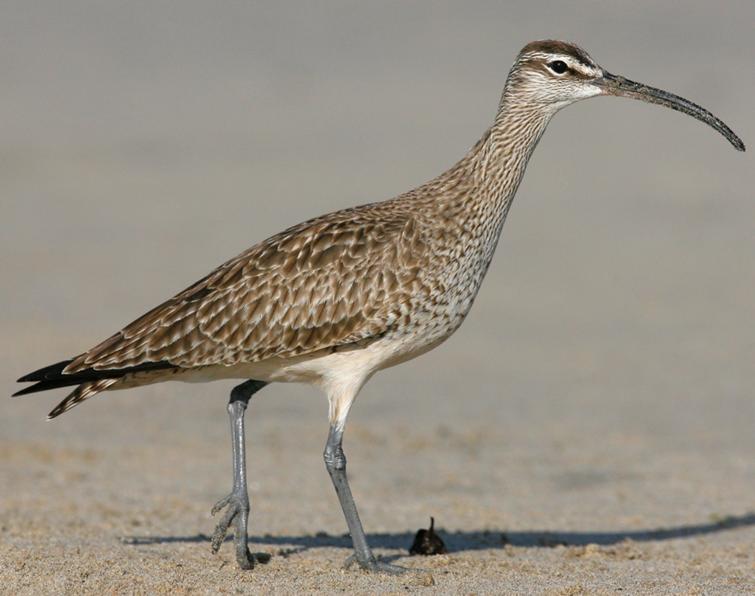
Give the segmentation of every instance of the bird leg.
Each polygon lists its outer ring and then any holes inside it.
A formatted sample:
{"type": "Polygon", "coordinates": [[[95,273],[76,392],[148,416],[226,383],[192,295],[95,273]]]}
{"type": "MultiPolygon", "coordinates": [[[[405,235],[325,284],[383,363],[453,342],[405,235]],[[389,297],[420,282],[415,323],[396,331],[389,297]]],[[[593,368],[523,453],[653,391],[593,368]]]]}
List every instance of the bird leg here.
{"type": "Polygon", "coordinates": [[[211,510],[212,516],[227,507],[223,517],[217,525],[212,537],[212,551],[217,553],[231,524],[234,523],[236,559],[240,569],[253,569],[256,560],[247,547],[247,527],[250,508],[247,486],[246,473],[244,415],[251,396],[266,385],[266,383],[250,379],[232,389],[227,408],[230,420],[232,443],[233,477],[233,487],[231,493],[216,503],[211,510]]]}
{"type": "Polygon", "coordinates": [[[409,570],[405,568],[383,562],[377,560],[369,547],[346,476],[346,459],[342,449],[342,442],[343,428],[333,424],[330,430],[323,457],[341,505],[353,543],[354,553],[346,560],[345,567],[349,567],[355,562],[363,569],[374,572],[380,572],[392,574],[399,574],[409,570]]]}

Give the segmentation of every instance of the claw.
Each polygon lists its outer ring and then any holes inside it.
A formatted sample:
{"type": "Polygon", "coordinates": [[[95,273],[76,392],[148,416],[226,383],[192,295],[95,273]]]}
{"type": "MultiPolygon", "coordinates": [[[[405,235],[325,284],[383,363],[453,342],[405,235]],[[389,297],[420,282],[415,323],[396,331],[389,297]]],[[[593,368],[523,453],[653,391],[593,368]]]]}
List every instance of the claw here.
{"type": "Polygon", "coordinates": [[[241,569],[253,569],[256,559],[248,549],[247,544],[246,526],[248,517],[249,509],[248,499],[245,494],[232,493],[216,503],[211,510],[212,516],[227,506],[227,509],[214,530],[211,541],[212,552],[217,553],[225,539],[231,524],[235,522],[235,547],[237,563],[241,569]]]}
{"type": "Polygon", "coordinates": [[[383,573],[393,575],[398,575],[412,571],[411,569],[377,560],[374,557],[364,562],[358,560],[356,554],[352,554],[344,561],[343,568],[348,569],[357,563],[361,569],[373,573],[383,573]]]}
{"type": "Polygon", "coordinates": [[[387,574],[392,575],[400,575],[411,571],[413,571],[409,569],[401,566],[383,562],[379,561],[375,561],[368,569],[370,572],[374,572],[387,574]]]}
{"type": "Polygon", "coordinates": [[[238,513],[237,509],[229,508],[221,520],[217,525],[212,537],[212,552],[216,554],[225,538],[231,523],[238,513]]]}
{"type": "Polygon", "coordinates": [[[211,510],[211,515],[213,516],[217,513],[229,503],[233,497],[233,494],[229,494],[229,495],[215,503],[211,510]]]}

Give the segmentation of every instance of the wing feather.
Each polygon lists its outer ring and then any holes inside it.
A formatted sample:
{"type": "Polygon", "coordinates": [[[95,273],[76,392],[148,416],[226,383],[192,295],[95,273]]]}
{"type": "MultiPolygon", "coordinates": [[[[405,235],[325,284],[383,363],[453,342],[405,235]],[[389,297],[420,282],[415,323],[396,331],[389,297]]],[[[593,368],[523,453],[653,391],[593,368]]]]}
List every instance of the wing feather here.
{"type": "Polygon", "coordinates": [[[375,204],[331,214],[293,227],[251,248],[218,268],[204,278],[136,320],[108,339],[73,360],[63,372],[69,373],[87,369],[114,369],[152,362],[167,362],[179,368],[250,363],[273,357],[290,357],[382,336],[402,313],[402,305],[416,289],[415,284],[419,272],[418,257],[425,247],[408,211],[384,209],[384,204],[375,204]]]}

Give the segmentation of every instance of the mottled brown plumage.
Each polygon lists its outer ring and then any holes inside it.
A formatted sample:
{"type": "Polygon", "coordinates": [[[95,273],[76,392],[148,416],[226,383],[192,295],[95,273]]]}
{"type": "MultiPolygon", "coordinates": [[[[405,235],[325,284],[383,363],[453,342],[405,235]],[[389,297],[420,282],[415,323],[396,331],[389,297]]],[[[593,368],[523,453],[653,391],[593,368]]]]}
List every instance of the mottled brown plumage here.
{"type": "Polygon", "coordinates": [[[413,350],[420,354],[425,346],[444,340],[458,327],[472,303],[494,251],[500,231],[528,159],[552,115],[562,106],[558,94],[568,92],[567,103],[574,101],[574,85],[584,86],[583,96],[596,94],[583,80],[605,74],[582,48],[562,41],[546,40],[529,43],[523,48],[509,76],[495,123],[463,159],[432,181],[391,200],[338,211],[292,227],[251,248],[99,344],[76,357],[59,372],[55,386],[89,371],[112,371],[113,378],[83,382],[51,415],[57,415],[100,391],[178,378],[185,372],[210,367],[226,369],[273,359],[287,359],[368,344],[381,338],[413,335],[413,350]],[[548,66],[559,57],[572,63],[570,79],[548,89],[542,79],[553,76],[548,66]],[[144,373],[139,368],[160,363],[161,367],[144,373]]]}
{"type": "Polygon", "coordinates": [[[255,246],[217,269],[205,278],[132,323],[107,340],[75,359],[64,372],[75,372],[91,368],[115,368],[159,361],[167,362],[179,368],[218,365],[228,366],[275,357],[289,357],[381,336],[397,320],[396,306],[412,290],[417,278],[416,260],[425,249],[418,243],[410,214],[387,211],[378,205],[345,211],[298,225],[255,246]]]}
{"type": "Polygon", "coordinates": [[[362,386],[376,372],[422,354],[446,339],[460,326],[471,307],[491,261],[504,222],[531,155],[552,116],[567,104],[598,95],[624,95],[670,107],[706,122],[727,137],[738,150],[745,146],[723,122],[698,106],[666,92],[606,73],[579,47],[563,42],[547,40],[528,44],[518,56],[507,79],[495,121],[465,157],[435,179],[394,199],[339,211],[299,224],[254,246],[101,343],[74,358],[33,372],[19,380],[38,382],[19,394],[73,385],[78,387],[49,414],[53,418],[99,392],[170,380],[249,379],[234,390],[229,405],[233,436],[234,490],[215,509],[228,508],[213,537],[214,549],[220,548],[231,521],[235,519],[237,559],[243,569],[254,565],[246,546],[246,523],[249,507],[245,480],[243,414],[250,397],[269,381],[301,381],[321,387],[329,397],[331,430],[324,456],[354,541],[356,561],[365,569],[396,571],[394,567],[377,562],[369,549],[347,484],[341,438],[349,408],[362,386]]]}
{"type": "Polygon", "coordinates": [[[119,378],[82,384],[50,416],[56,416],[100,391],[178,378],[181,373],[206,367],[227,367],[364,346],[380,338],[415,337],[417,349],[449,337],[467,313],[489,263],[513,192],[503,192],[519,182],[531,148],[531,137],[540,135],[547,121],[543,118],[528,119],[505,135],[502,126],[488,131],[463,160],[434,180],[392,200],[339,211],[299,224],[245,251],[198,282],[130,324],[100,344],[74,358],[62,372],[63,376],[94,370],[138,369],[119,378]],[[137,372],[140,365],[166,362],[171,368],[137,372]]]}

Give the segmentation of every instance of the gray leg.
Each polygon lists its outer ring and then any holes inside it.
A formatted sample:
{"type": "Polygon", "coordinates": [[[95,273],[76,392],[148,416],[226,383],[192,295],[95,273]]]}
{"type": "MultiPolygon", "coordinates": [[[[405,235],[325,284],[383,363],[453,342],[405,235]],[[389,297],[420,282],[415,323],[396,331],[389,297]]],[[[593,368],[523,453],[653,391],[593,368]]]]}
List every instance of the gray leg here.
{"type": "Polygon", "coordinates": [[[395,574],[407,571],[405,568],[378,561],[369,547],[353,498],[346,475],[346,459],[342,449],[342,440],[343,430],[331,426],[323,457],[341,505],[353,543],[354,553],[346,562],[347,567],[355,561],[365,570],[395,574]]]}
{"type": "Polygon", "coordinates": [[[230,419],[232,442],[233,474],[233,488],[230,494],[216,503],[212,509],[212,516],[227,506],[226,511],[215,530],[212,539],[212,551],[217,552],[225,538],[230,525],[234,523],[236,559],[241,569],[253,569],[255,561],[247,546],[247,526],[250,507],[247,489],[246,473],[244,417],[248,402],[252,395],[264,387],[266,383],[254,380],[249,380],[237,386],[232,390],[229,402],[227,407],[230,419]]]}

